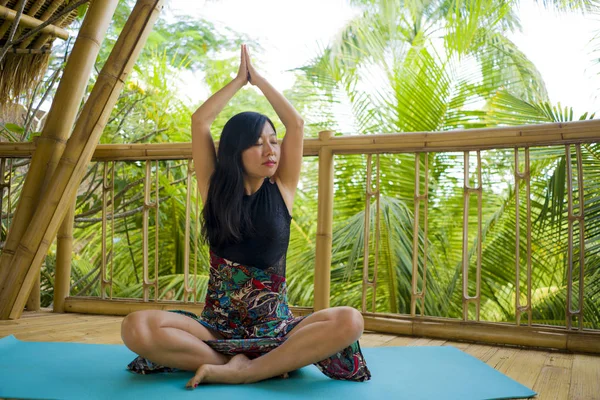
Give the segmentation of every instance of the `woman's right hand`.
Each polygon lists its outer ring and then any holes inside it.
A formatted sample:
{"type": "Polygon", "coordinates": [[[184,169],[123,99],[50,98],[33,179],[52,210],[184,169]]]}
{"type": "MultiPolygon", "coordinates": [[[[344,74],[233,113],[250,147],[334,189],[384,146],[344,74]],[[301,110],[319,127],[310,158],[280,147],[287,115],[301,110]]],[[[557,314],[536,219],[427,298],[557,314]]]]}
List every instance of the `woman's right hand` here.
{"type": "Polygon", "coordinates": [[[264,79],[256,70],[252,64],[246,45],[245,48],[246,61],[246,65],[248,70],[248,80],[251,84],[256,86],[260,84],[260,82],[264,80],[264,79]]]}
{"type": "Polygon", "coordinates": [[[244,43],[241,47],[240,66],[237,75],[235,79],[239,81],[242,85],[246,85],[249,80],[249,74],[247,62],[247,49],[244,43]]]}

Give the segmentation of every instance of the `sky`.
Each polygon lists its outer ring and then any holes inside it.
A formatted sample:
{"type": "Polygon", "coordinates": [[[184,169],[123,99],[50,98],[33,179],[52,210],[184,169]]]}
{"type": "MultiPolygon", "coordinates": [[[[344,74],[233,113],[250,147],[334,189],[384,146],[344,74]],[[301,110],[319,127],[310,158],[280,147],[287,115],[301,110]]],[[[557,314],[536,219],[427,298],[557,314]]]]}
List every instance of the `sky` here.
{"type": "MultiPolygon", "coordinates": [[[[188,0],[169,0],[169,6],[172,11],[203,18],[222,28],[227,27],[246,34],[259,42],[263,48],[263,52],[253,56],[260,59],[263,74],[279,90],[287,89],[293,84],[294,76],[288,70],[305,64],[318,53],[344,24],[357,14],[357,10],[350,7],[347,0],[197,0],[192,3],[188,0]]],[[[600,18],[573,14],[566,14],[548,10],[530,0],[523,0],[518,11],[523,31],[509,36],[539,70],[546,83],[551,102],[573,107],[576,117],[587,111],[600,113],[600,64],[594,64],[589,41],[596,34],[600,34],[600,18]]],[[[193,100],[201,100],[204,94],[196,88],[181,89],[193,100]]]]}

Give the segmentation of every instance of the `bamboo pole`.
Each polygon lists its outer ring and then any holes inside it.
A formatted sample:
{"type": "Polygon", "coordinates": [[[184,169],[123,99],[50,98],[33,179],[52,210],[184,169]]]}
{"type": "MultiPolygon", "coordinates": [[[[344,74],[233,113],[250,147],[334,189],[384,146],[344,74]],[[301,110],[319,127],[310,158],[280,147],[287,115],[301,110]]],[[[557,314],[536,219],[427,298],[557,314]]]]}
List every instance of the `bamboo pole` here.
{"type": "Polygon", "coordinates": [[[41,18],[45,20],[51,17],[54,13],[64,2],[64,0],[54,0],[44,12],[44,13],[41,18]]]}
{"type": "Polygon", "coordinates": [[[198,268],[198,257],[200,250],[199,241],[200,243],[200,204],[201,198],[199,189],[199,185],[196,185],[196,194],[195,209],[196,213],[195,216],[195,236],[194,245],[195,249],[194,254],[194,269],[193,292],[193,299],[194,303],[198,302],[197,294],[198,268]]]}
{"type": "Polygon", "coordinates": [[[11,48],[11,49],[7,51],[7,53],[24,54],[49,54],[53,51],[49,48],[39,49],[23,49],[19,48],[15,49],[16,48],[11,48]]]}
{"type": "Polygon", "coordinates": [[[191,288],[189,283],[190,277],[189,278],[190,272],[190,241],[191,207],[191,194],[193,186],[199,186],[197,185],[192,185],[192,176],[194,171],[193,162],[188,159],[186,171],[186,191],[185,232],[184,236],[185,240],[184,249],[184,285],[183,302],[188,304],[188,299],[191,294],[194,300],[195,285],[191,288]]]}
{"type": "Polygon", "coordinates": [[[533,347],[564,350],[576,352],[595,353],[600,353],[600,333],[588,331],[575,331],[545,326],[517,326],[513,324],[467,321],[430,317],[384,317],[380,315],[364,314],[365,329],[385,333],[416,336],[465,341],[533,347]]]}
{"type": "Polygon", "coordinates": [[[0,297],[0,318],[18,319],[22,313],[24,303],[47,249],[59,226],[86,170],[99,139],[124,83],[155,22],[164,0],[138,0],[135,7],[109,57],[98,77],[97,81],[82,111],[55,173],[51,180],[45,202],[38,206],[30,224],[21,241],[10,265],[10,273],[4,281],[0,297]]]}
{"type": "Polygon", "coordinates": [[[26,303],[26,309],[29,311],[39,311],[41,307],[41,277],[39,273],[36,279],[33,284],[31,291],[26,303]]]}
{"type": "Polygon", "coordinates": [[[109,162],[104,161],[103,168],[102,197],[103,198],[102,205],[102,253],[100,279],[101,298],[105,300],[108,290],[108,298],[111,299],[113,290],[114,248],[114,225],[115,207],[114,184],[115,162],[113,161],[109,170],[109,162]],[[109,242],[110,250],[107,247],[107,218],[110,214],[111,222],[111,234],[109,242]],[[110,272],[107,271],[107,262],[110,261],[110,272]],[[108,198],[109,193],[111,197],[109,203],[108,198]],[[107,210],[110,204],[110,211],[107,210]],[[110,170],[110,180],[109,177],[109,172],[110,170]]]}
{"type": "Polygon", "coordinates": [[[482,247],[482,194],[483,188],[481,170],[481,153],[477,150],[477,187],[470,186],[470,176],[469,171],[470,157],[468,151],[464,153],[464,171],[463,194],[463,237],[462,260],[463,318],[466,322],[469,318],[469,304],[475,304],[475,318],[478,322],[480,318],[480,297],[481,275],[482,247]],[[469,246],[468,234],[469,216],[469,209],[470,195],[476,193],[478,202],[477,215],[477,225],[476,264],[475,295],[471,296],[469,292],[469,271],[470,267],[469,246]]]}
{"type": "MultiPolygon", "coordinates": [[[[361,312],[367,312],[367,291],[368,287],[373,287],[372,283],[369,279],[369,273],[368,269],[369,265],[369,258],[370,250],[369,246],[370,234],[370,213],[372,193],[370,191],[372,184],[372,156],[370,153],[367,157],[367,170],[366,174],[365,197],[364,219],[363,222],[363,259],[362,282],[361,307],[361,312]]],[[[373,308],[372,312],[377,312],[373,308]]]]}
{"type": "MultiPolygon", "coordinates": [[[[424,133],[402,133],[333,137],[326,142],[316,139],[304,139],[303,156],[318,156],[321,148],[326,147],[336,154],[367,154],[380,152],[395,153],[434,152],[514,148],[518,143],[520,147],[529,147],[574,144],[579,143],[592,143],[600,141],[600,120],[590,120],[556,124],[549,124],[479,129],[424,133]]],[[[192,159],[190,142],[177,143],[143,144],[99,144],[91,160],[95,161],[192,159]]],[[[9,157],[30,157],[35,149],[34,143],[0,143],[0,156],[9,157]]]]}
{"type": "Polygon", "coordinates": [[[429,154],[424,152],[424,193],[421,195],[420,184],[420,157],[421,153],[415,153],[415,175],[414,198],[413,239],[412,275],[411,290],[411,315],[416,316],[416,310],[417,300],[420,300],[420,314],[424,316],[425,308],[425,298],[427,278],[428,238],[428,206],[429,154]],[[421,280],[421,288],[419,291],[419,267],[418,263],[419,255],[420,207],[421,200],[424,204],[423,250],[423,264],[421,280]]]}
{"type": "Polygon", "coordinates": [[[76,203],[76,195],[72,200],[72,205],[70,206],[57,234],[57,243],[56,266],[53,303],[53,312],[60,313],[65,313],[65,300],[70,294],[70,282],[72,255],[74,219],[76,203]]]}
{"type": "Polygon", "coordinates": [[[567,319],[566,324],[568,329],[572,329],[573,317],[577,316],[577,322],[579,331],[583,329],[584,307],[584,294],[585,240],[585,232],[584,217],[585,213],[584,200],[583,173],[581,148],[580,144],[576,146],[577,179],[578,199],[578,213],[574,214],[573,187],[573,175],[570,144],[565,147],[566,157],[566,165],[568,204],[567,208],[568,214],[568,248],[567,261],[567,290],[566,315],[567,319]],[[574,242],[573,223],[577,222],[579,229],[579,235],[578,290],[577,308],[573,306],[574,262],[574,251],[573,246],[574,242]]]}
{"type": "Polygon", "coordinates": [[[524,172],[520,172],[519,161],[519,148],[517,147],[514,154],[515,160],[515,198],[516,218],[515,222],[516,258],[516,280],[515,309],[516,313],[515,318],[517,326],[521,324],[521,317],[524,312],[528,314],[528,325],[531,325],[532,321],[531,294],[532,273],[531,244],[531,212],[530,189],[530,171],[529,148],[525,148],[524,172]],[[526,193],[526,215],[527,255],[526,264],[527,288],[526,292],[527,304],[521,305],[521,295],[520,291],[521,287],[520,236],[520,182],[525,181],[526,193]]]}
{"type": "MultiPolygon", "coordinates": [[[[45,27],[39,32],[46,34],[57,37],[64,40],[68,39],[69,35],[68,31],[64,29],[54,25],[49,25],[45,27]]],[[[43,21],[25,14],[22,14],[20,20],[20,25],[29,28],[35,28],[43,24],[45,22],[43,21]]],[[[3,19],[7,21],[11,21],[16,20],[17,12],[4,6],[0,6],[0,19],[3,19]]]]}
{"type": "MultiPolygon", "coordinates": [[[[329,308],[330,304],[330,268],[331,264],[333,211],[333,192],[334,194],[333,181],[334,177],[333,170],[333,155],[330,149],[323,147],[319,153],[319,174],[318,193],[317,230],[315,262],[314,289],[314,307],[315,311],[329,308]]],[[[333,131],[323,131],[319,133],[319,140],[326,144],[333,135],[333,131]]]]}
{"type": "MultiPolygon", "coordinates": [[[[4,224],[2,216],[4,215],[4,195],[5,189],[8,189],[8,195],[9,193],[8,199],[10,199],[10,180],[6,182],[5,178],[7,174],[5,173],[7,161],[7,159],[3,157],[0,160],[0,226],[5,226],[9,226],[10,224],[8,220],[8,216],[10,215],[10,207],[8,208],[6,213],[7,217],[7,221],[6,225],[4,224]]],[[[12,175],[12,159],[10,165],[8,169],[9,173],[9,179],[12,175]]]]}
{"type": "Polygon", "coordinates": [[[32,6],[30,8],[27,13],[29,15],[32,17],[35,17],[35,15],[39,10],[42,6],[44,4],[45,0],[36,0],[32,6]]]}
{"type": "Polygon", "coordinates": [[[1,294],[13,289],[6,288],[7,276],[11,273],[9,267],[35,210],[63,152],[64,146],[71,130],[92,69],[99,50],[100,44],[107,30],[119,0],[111,0],[105,3],[95,2],[88,11],[73,49],[47,118],[42,134],[36,141],[36,149],[28,172],[8,235],[3,252],[0,258],[0,309],[3,305],[1,294]]]}
{"type": "Polygon", "coordinates": [[[5,158],[31,158],[35,152],[36,146],[35,142],[23,143],[14,143],[2,142],[0,145],[0,157],[5,158]]]}
{"type": "MultiPolygon", "coordinates": [[[[40,34],[35,40],[32,46],[33,48],[37,49],[41,48],[49,42],[53,40],[52,36],[48,34],[40,34]]],[[[63,15],[58,17],[54,17],[52,18],[56,18],[56,24],[61,25],[69,17],[69,13],[63,13],[63,15]]],[[[26,47],[35,38],[31,36],[20,45],[26,47]]],[[[51,15],[48,18],[52,17],[51,15]]]]}
{"type": "Polygon", "coordinates": [[[364,229],[363,264],[362,294],[361,311],[367,313],[367,289],[371,287],[372,293],[372,312],[376,312],[376,302],[379,252],[380,230],[380,157],[378,153],[376,156],[376,188],[374,192],[372,189],[372,155],[367,155],[367,167],[365,195],[364,229]],[[373,278],[369,277],[370,234],[371,220],[371,197],[375,195],[376,207],[376,226],[375,231],[374,260],[373,278]]]}
{"type": "Polygon", "coordinates": [[[151,161],[146,161],[144,188],[144,193],[143,214],[142,218],[143,224],[142,230],[143,272],[143,297],[144,301],[148,301],[150,297],[150,288],[154,287],[154,301],[158,301],[158,293],[159,289],[158,278],[158,259],[159,255],[158,248],[159,223],[158,222],[159,198],[159,184],[158,180],[159,172],[159,164],[156,160],[155,179],[155,201],[151,203],[151,175],[152,171],[151,166],[151,161]],[[154,234],[155,238],[154,261],[154,268],[153,279],[150,281],[150,276],[149,261],[148,257],[149,253],[149,229],[150,211],[153,208],[155,212],[155,229],[154,234]]]}
{"type": "MultiPolygon", "coordinates": [[[[76,313],[100,315],[126,315],[132,312],[142,310],[169,310],[178,309],[190,311],[199,315],[202,311],[204,307],[204,303],[184,303],[177,301],[162,300],[158,301],[144,302],[140,300],[124,299],[101,300],[96,298],[76,297],[70,297],[65,300],[65,312],[70,313],[76,313]]],[[[305,307],[289,306],[294,316],[301,316],[308,315],[314,312],[313,308],[305,307]]]]}

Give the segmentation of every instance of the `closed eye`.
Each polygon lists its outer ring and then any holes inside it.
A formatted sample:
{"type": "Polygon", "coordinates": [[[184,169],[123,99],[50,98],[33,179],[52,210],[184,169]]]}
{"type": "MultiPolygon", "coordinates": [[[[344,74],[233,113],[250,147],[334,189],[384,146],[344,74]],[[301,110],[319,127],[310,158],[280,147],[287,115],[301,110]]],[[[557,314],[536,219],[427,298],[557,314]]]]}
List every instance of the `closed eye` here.
{"type": "MultiPolygon", "coordinates": [[[[276,141],[272,141],[274,142],[269,142],[273,145],[278,145],[280,144],[276,141]]],[[[264,144],[262,143],[256,143],[255,146],[261,146],[264,144]]]]}

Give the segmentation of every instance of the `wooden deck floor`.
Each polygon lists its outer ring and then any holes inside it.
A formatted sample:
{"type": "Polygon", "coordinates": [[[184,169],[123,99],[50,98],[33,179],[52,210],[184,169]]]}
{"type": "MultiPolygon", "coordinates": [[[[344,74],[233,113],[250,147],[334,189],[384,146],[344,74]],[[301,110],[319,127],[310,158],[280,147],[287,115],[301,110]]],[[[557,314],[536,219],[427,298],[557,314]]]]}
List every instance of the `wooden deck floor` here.
{"type": "MultiPolygon", "coordinates": [[[[433,339],[399,336],[368,332],[361,337],[361,346],[366,347],[391,346],[454,346],[479,359],[498,370],[539,393],[536,399],[566,399],[581,400],[600,399],[600,356],[579,354],[571,354],[552,351],[515,348],[453,342],[433,339]]],[[[122,344],[120,336],[120,323],[124,317],[75,314],[55,314],[46,310],[38,312],[26,312],[20,320],[12,321],[0,321],[0,338],[11,334],[22,341],[52,341],[109,344],[122,344]]]]}

